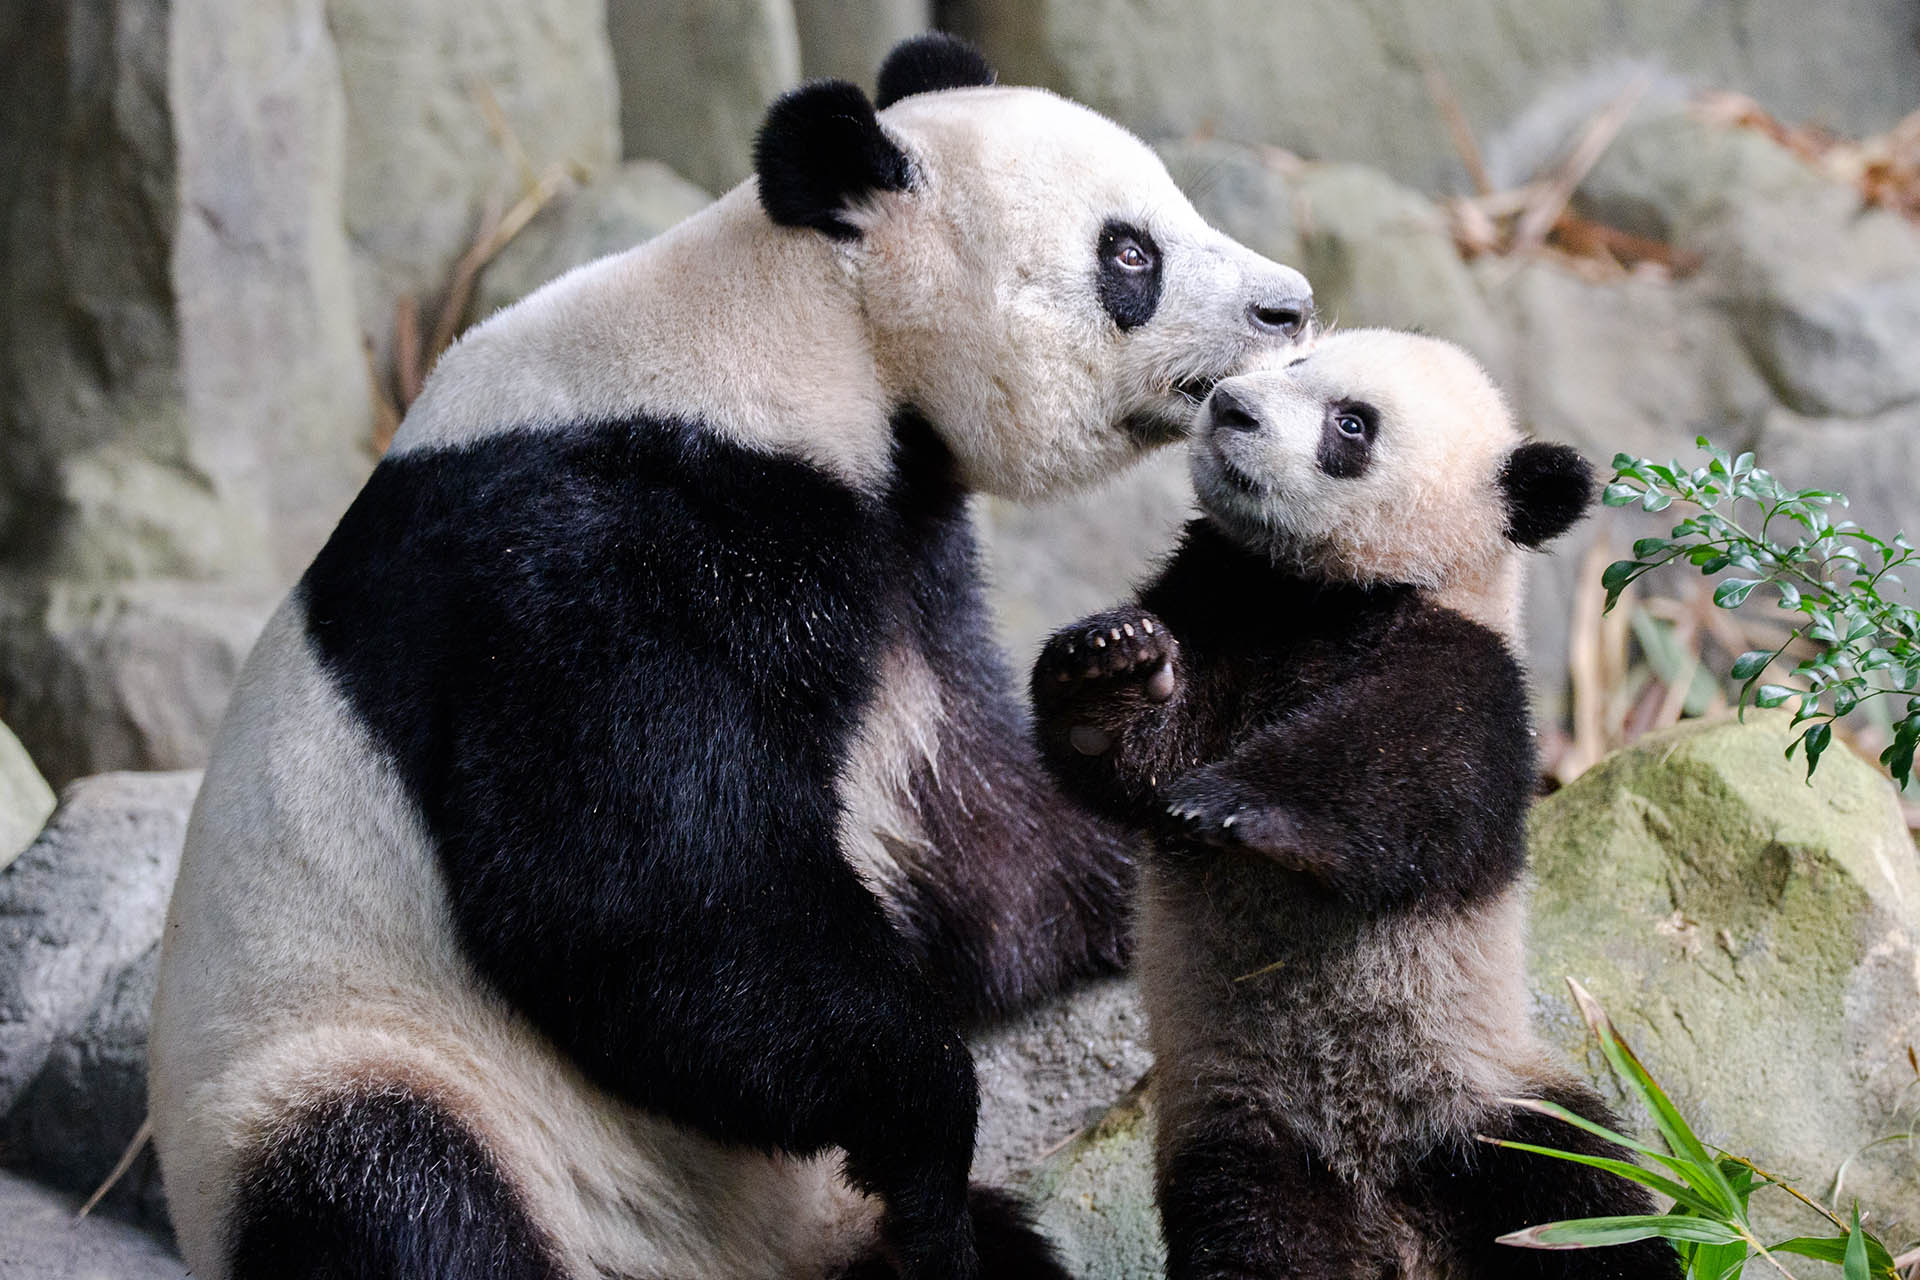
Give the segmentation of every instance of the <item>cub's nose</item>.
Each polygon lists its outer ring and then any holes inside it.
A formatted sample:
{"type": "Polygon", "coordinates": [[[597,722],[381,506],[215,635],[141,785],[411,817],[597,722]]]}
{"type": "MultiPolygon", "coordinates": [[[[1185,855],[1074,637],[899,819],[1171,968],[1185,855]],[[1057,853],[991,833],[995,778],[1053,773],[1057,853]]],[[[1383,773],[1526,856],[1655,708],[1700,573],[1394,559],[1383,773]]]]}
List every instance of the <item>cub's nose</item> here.
{"type": "Polygon", "coordinates": [[[1250,303],[1247,312],[1249,320],[1255,330],[1261,333],[1278,335],[1296,340],[1308,326],[1313,308],[1311,294],[1259,300],[1250,303]]]}
{"type": "Polygon", "coordinates": [[[1215,428],[1248,431],[1258,430],[1261,423],[1246,403],[1225,387],[1217,387],[1210,396],[1207,405],[1210,420],[1215,428]]]}

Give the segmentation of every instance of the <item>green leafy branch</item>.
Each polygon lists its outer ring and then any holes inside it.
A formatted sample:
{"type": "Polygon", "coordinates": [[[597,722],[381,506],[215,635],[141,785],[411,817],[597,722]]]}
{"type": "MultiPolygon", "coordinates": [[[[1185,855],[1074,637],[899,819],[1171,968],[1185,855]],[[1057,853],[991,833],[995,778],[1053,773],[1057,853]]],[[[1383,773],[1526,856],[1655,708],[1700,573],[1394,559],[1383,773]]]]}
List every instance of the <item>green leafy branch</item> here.
{"type": "Polygon", "coordinates": [[[1676,561],[1690,564],[1707,576],[1724,575],[1712,594],[1716,606],[1737,609],[1758,589],[1776,593],[1776,608],[1796,616],[1787,639],[1779,647],[1742,652],[1732,664],[1731,677],[1742,682],[1738,706],[1776,707],[1795,700],[1793,726],[1806,726],[1786,750],[1789,756],[1804,745],[1809,777],[1832,739],[1833,724],[1878,697],[1906,698],[1880,761],[1903,788],[1911,781],[1920,729],[1920,611],[1882,592],[1902,584],[1895,572],[1916,558],[1915,548],[1902,532],[1885,541],[1847,520],[1833,521],[1830,509],[1847,504],[1844,495],[1823,489],[1789,490],[1745,452],[1734,458],[1701,435],[1696,441],[1709,460],[1693,469],[1619,454],[1601,500],[1607,505],[1660,512],[1676,504],[1690,511],[1667,536],[1636,540],[1631,559],[1613,562],[1601,576],[1610,611],[1629,584],[1676,561]],[[1797,639],[1814,649],[1785,676],[1794,683],[1761,682],[1797,639]]]}
{"type": "Polygon", "coordinates": [[[1572,979],[1567,983],[1617,1082],[1645,1106],[1668,1150],[1662,1151],[1556,1105],[1537,1100],[1509,1100],[1558,1119],[1642,1156],[1653,1168],[1623,1160],[1489,1138],[1483,1141],[1599,1169],[1644,1186],[1673,1203],[1666,1213],[1568,1220],[1535,1226],[1500,1237],[1502,1244],[1538,1249],[1583,1249],[1660,1238],[1671,1241],[1681,1257],[1687,1280],[1737,1280],[1751,1259],[1764,1259],[1782,1276],[1794,1279],[1778,1255],[1796,1255],[1841,1265],[1845,1280],[1898,1280],[1897,1262],[1886,1246],[1861,1225],[1857,1205],[1849,1223],[1747,1160],[1707,1147],[1624,1041],[1594,998],[1572,979]],[[1774,1186],[1799,1200],[1832,1225],[1835,1234],[1797,1237],[1763,1245],[1749,1217],[1749,1201],[1756,1188],[1774,1186]]]}

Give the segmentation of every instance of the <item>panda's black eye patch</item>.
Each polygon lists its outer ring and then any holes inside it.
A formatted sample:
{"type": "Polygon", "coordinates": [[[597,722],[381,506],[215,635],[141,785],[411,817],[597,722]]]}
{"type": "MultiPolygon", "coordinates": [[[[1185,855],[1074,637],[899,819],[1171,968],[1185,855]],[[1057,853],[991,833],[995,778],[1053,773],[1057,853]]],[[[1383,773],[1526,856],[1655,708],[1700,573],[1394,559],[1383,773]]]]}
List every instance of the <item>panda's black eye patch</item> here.
{"type": "Polygon", "coordinates": [[[1144,229],[1116,219],[1110,220],[1102,227],[1097,243],[1097,286],[1102,305],[1121,330],[1129,330],[1145,324],[1156,311],[1161,291],[1161,255],[1156,242],[1144,229]]]}
{"type": "Polygon", "coordinates": [[[1375,406],[1362,401],[1337,400],[1327,404],[1317,454],[1317,464],[1325,474],[1338,479],[1356,478],[1366,472],[1371,460],[1371,452],[1379,421],[1379,414],[1375,406]]]}

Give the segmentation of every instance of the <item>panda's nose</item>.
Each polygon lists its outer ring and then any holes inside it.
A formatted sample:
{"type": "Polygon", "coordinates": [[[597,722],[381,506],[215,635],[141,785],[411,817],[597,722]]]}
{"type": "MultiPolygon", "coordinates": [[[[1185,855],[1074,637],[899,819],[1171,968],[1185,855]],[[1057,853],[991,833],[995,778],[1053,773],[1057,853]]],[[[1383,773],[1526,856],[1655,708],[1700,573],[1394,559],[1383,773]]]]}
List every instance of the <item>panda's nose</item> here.
{"type": "Polygon", "coordinates": [[[1298,295],[1254,301],[1248,305],[1247,315],[1252,325],[1260,333],[1281,335],[1289,339],[1297,339],[1306,328],[1312,316],[1313,306],[1311,295],[1298,295]]]}
{"type": "Polygon", "coordinates": [[[1241,431],[1259,430],[1260,422],[1243,401],[1228,389],[1221,387],[1213,391],[1208,402],[1210,420],[1217,429],[1229,429],[1241,431]]]}

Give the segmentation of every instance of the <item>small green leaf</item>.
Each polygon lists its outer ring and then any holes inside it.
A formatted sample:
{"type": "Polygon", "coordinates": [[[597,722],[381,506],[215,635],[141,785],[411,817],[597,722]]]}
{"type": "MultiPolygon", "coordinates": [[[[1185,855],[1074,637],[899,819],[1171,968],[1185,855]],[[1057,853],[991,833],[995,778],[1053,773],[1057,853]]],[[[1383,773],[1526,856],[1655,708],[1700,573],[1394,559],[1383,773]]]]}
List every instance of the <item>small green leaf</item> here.
{"type": "Polygon", "coordinates": [[[1732,679],[1746,680],[1762,672],[1772,661],[1776,654],[1772,651],[1753,650],[1741,654],[1732,665],[1731,672],[1732,679]]]}
{"type": "Polygon", "coordinates": [[[1640,498],[1641,491],[1631,485],[1617,482],[1608,485],[1604,490],[1602,496],[1602,504],[1609,507],[1619,507],[1628,505],[1640,498]]]}
{"type": "Polygon", "coordinates": [[[1533,1249],[1580,1249],[1621,1244],[1655,1237],[1717,1245],[1733,1243],[1741,1239],[1737,1232],[1718,1221],[1691,1216],[1668,1214],[1578,1219],[1540,1225],[1498,1237],[1497,1243],[1533,1249]]]}
{"type": "Polygon", "coordinates": [[[1601,585],[1611,592],[1616,592],[1629,583],[1637,573],[1649,567],[1642,562],[1635,560],[1623,560],[1612,562],[1602,574],[1601,585]]]}
{"type": "Polygon", "coordinates": [[[1641,505],[1646,512],[1657,512],[1663,510],[1671,505],[1672,497],[1657,490],[1650,490],[1641,498],[1641,505]]]}
{"type": "Polygon", "coordinates": [[[1755,579],[1735,579],[1726,579],[1717,586],[1713,594],[1714,603],[1723,608],[1731,609],[1736,608],[1743,603],[1754,588],[1759,585],[1761,580],[1755,579]]]}
{"type": "Polygon", "coordinates": [[[1854,1206],[1843,1267],[1844,1280],[1871,1280],[1865,1238],[1860,1222],[1859,1210],[1857,1201],[1854,1206]]]}
{"type": "Polygon", "coordinates": [[[1657,538],[1645,538],[1634,541],[1632,551],[1635,560],[1647,560],[1660,554],[1668,549],[1671,544],[1667,539],[1657,538]]]}
{"type": "Polygon", "coordinates": [[[1800,691],[1787,686],[1772,684],[1762,684],[1755,692],[1754,700],[1756,705],[1763,708],[1770,708],[1780,706],[1790,697],[1797,695],[1800,691]]]}
{"type": "Polygon", "coordinates": [[[1802,736],[1806,746],[1807,774],[1810,779],[1815,770],[1821,755],[1832,740],[1831,721],[1823,721],[1808,729],[1802,736]]]}

